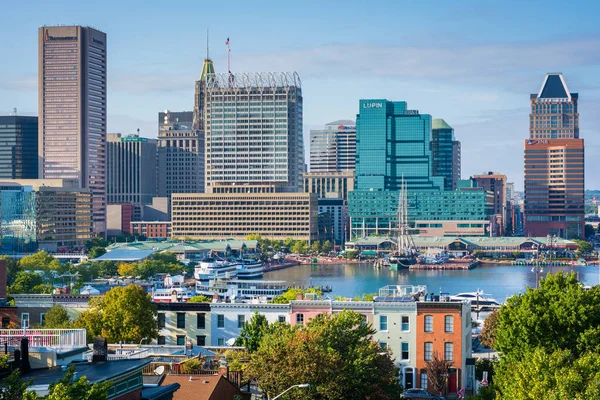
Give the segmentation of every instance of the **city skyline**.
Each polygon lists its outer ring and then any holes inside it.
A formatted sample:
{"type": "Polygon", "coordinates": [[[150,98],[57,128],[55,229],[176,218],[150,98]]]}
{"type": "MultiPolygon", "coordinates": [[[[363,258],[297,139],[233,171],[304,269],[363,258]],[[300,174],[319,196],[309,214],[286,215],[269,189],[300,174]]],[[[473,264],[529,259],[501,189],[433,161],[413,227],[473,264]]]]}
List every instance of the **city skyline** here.
{"type": "MultiPolygon", "coordinates": [[[[97,27],[112,38],[108,52],[109,89],[108,131],[129,134],[140,128],[142,137],[157,137],[155,114],[165,108],[178,111],[193,109],[194,82],[199,78],[206,49],[206,28],[210,28],[210,53],[217,73],[227,70],[226,38],[231,37],[232,72],[275,71],[297,71],[303,82],[305,144],[310,130],[336,119],[354,119],[360,98],[401,98],[436,118],[444,118],[455,130],[456,137],[463,142],[463,178],[489,170],[505,172],[519,191],[523,188],[521,140],[528,130],[528,105],[524,97],[538,89],[540,76],[548,72],[561,71],[568,79],[570,89],[581,94],[580,112],[582,116],[581,137],[586,138],[586,157],[590,163],[600,155],[600,141],[593,136],[600,126],[600,117],[592,112],[600,103],[600,87],[594,83],[594,71],[600,63],[596,50],[600,43],[600,33],[593,17],[600,11],[600,6],[591,2],[581,4],[576,10],[553,7],[552,1],[541,7],[520,3],[517,12],[511,4],[490,6],[469,2],[456,3],[450,11],[426,2],[420,9],[391,4],[371,5],[352,3],[343,8],[325,4],[318,8],[309,1],[301,11],[284,7],[263,7],[264,17],[278,17],[272,26],[248,25],[245,14],[258,11],[253,6],[234,2],[227,5],[186,5],[187,13],[175,13],[174,9],[142,8],[136,2],[121,10],[112,0],[97,5],[54,8],[41,2],[32,7],[10,4],[6,9],[13,17],[0,28],[3,38],[19,38],[21,46],[13,46],[10,39],[0,44],[8,59],[0,68],[0,114],[9,114],[15,106],[21,115],[35,115],[37,100],[36,30],[41,24],[75,23],[97,27]],[[178,30],[167,29],[165,23],[175,15],[178,30]],[[286,17],[293,16],[298,20],[287,29],[286,17]],[[335,17],[340,28],[332,30],[328,23],[335,17]],[[147,29],[151,23],[158,27],[162,22],[166,29],[147,29]],[[577,19],[577,27],[563,22],[577,19]]],[[[600,177],[593,176],[593,168],[588,164],[586,187],[600,188],[600,177]]]]}

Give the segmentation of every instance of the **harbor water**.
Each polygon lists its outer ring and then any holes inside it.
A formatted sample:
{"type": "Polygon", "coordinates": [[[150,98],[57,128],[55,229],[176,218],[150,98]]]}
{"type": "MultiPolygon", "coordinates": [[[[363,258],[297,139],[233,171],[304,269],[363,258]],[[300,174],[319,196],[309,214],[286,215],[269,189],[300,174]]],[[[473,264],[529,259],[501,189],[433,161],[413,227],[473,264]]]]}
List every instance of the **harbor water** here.
{"type": "MultiPolygon", "coordinates": [[[[531,271],[532,266],[492,265],[481,265],[471,270],[412,270],[391,271],[387,268],[376,269],[372,264],[315,264],[311,265],[299,265],[286,269],[265,273],[263,280],[281,280],[292,286],[331,286],[333,290],[329,295],[336,296],[352,297],[366,293],[377,293],[380,288],[387,285],[426,285],[429,293],[433,292],[437,293],[441,292],[453,294],[461,292],[472,292],[480,290],[502,302],[508,297],[518,293],[524,292],[527,286],[536,287],[536,273],[531,271]]],[[[599,283],[600,275],[600,270],[597,265],[578,267],[544,267],[540,277],[544,276],[549,272],[566,271],[573,271],[578,274],[580,281],[586,285],[595,285],[599,283]]]]}

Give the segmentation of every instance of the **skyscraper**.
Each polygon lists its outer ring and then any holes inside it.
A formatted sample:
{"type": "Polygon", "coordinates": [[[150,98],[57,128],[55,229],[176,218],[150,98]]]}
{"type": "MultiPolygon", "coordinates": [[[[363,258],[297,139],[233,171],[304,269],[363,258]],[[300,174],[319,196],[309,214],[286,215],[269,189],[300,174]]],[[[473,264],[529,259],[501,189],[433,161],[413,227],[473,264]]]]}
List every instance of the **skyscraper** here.
{"type": "Polygon", "coordinates": [[[356,153],[356,129],[355,122],[350,120],[339,120],[326,124],[325,130],[310,130],[310,173],[327,172],[339,172],[354,171],[355,167],[356,153]]]}
{"type": "Polygon", "coordinates": [[[169,197],[174,193],[201,193],[205,191],[204,160],[204,138],[203,131],[193,129],[188,125],[180,124],[177,120],[172,118],[170,113],[167,109],[164,113],[164,120],[159,126],[157,156],[157,189],[159,197],[169,197]]]}
{"type": "Polygon", "coordinates": [[[569,239],[584,236],[584,140],[579,138],[578,94],[570,92],[561,73],[547,73],[538,94],[531,94],[530,139],[524,141],[525,178],[524,187],[524,235],[529,236],[538,236],[555,235],[569,239]]]}
{"type": "Polygon", "coordinates": [[[9,179],[36,179],[38,176],[38,117],[10,115],[12,116],[0,116],[0,178],[9,179]]]}
{"type": "Polygon", "coordinates": [[[457,173],[457,167],[460,171],[460,142],[454,140],[454,129],[442,119],[433,119],[432,124],[432,135],[430,144],[433,158],[433,176],[444,176],[444,190],[455,190],[457,183],[457,173]]]}
{"type": "Polygon", "coordinates": [[[501,173],[488,172],[480,175],[475,175],[471,178],[476,182],[476,186],[492,193],[493,195],[494,211],[496,226],[493,227],[494,231],[493,236],[505,236],[508,219],[507,214],[506,179],[507,181],[506,175],[501,173]]]}
{"type": "Polygon", "coordinates": [[[302,187],[302,174],[304,170],[304,154],[302,124],[302,95],[300,77],[295,73],[269,73],[207,74],[206,79],[204,122],[204,128],[206,140],[206,184],[207,192],[213,192],[217,186],[243,185],[273,185],[280,191],[298,192],[302,187]]]}
{"type": "Polygon", "coordinates": [[[103,235],[106,231],[106,134],[107,86],[107,38],[105,33],[89,27],[75,26],[40,27],[38,32],[39,92],[38,108],[39,116],[39,179],[74,179],[80,187],[89,189],[92,199],[93,233],[103,235]]]}
{"type": "Polygon", "coordinates": [[[107,203],[133,203],[140,205],[152,203],[152,198],[156,196],[156,180],[157,140],[140,137],[136,135],[123,136],[118,133],[108,134],[107,145],[107,203]]]}

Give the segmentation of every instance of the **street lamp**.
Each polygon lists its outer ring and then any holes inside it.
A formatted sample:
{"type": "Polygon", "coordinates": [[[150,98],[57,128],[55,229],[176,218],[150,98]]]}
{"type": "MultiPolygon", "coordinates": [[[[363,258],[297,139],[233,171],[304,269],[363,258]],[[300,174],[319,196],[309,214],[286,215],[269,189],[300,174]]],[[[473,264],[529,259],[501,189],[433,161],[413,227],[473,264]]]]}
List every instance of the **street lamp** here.
{"type": "Polygon", "coordinates": [[[547,241],[546,245],[549,246],[550,255],[549,257],[549,261],[550,273],[552,273],[552,265],[553,247],[553,243],[556,242],[557,236],[548,234],[547,237],[547,241]]]}
{"type": "Polygon", "coordinates": [[[300,384],[294,385],[287,389],[283,392],[271,399],[271,400],[275,400],[279,398],[286,393],[294,388],[306,388],[310,386],[310,384],[306,384],[308,383],[304,384],[300,384]]]}

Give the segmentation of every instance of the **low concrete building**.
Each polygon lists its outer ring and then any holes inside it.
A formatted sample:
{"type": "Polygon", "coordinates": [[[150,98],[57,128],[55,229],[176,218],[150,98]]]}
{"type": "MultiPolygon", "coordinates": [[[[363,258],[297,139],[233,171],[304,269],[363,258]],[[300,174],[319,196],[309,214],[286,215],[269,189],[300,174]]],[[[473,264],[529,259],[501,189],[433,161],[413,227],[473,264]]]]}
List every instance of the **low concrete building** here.
{"type": "Polygon", "coordinates": [[[219,239],[234,238],[241,239],[254,232],[268,239],[284,239],[289,237],[299,240],[314,240],[318,238],[318,207],[316,195],[307,193],[287,193],[275,192],[275,187],[247,187],[239,186],[240,192],[230,193],[204,193],[172,194],[172,234],[174,238],[189,237],[195,239],[219,239]],[[250,193],[255,188],[258,192],[250,193]]]}

